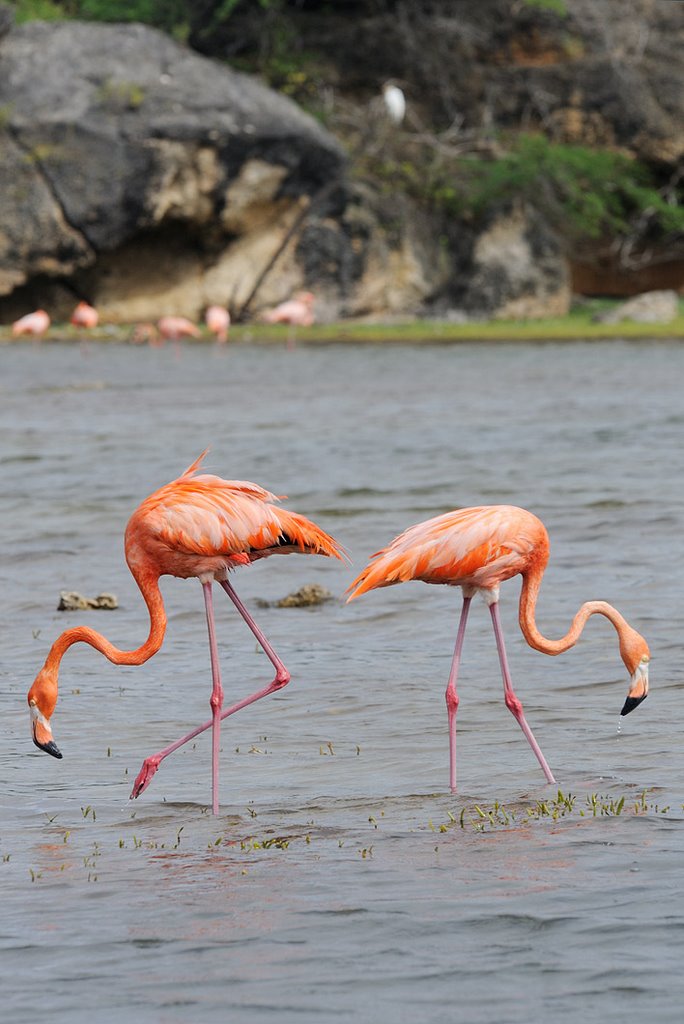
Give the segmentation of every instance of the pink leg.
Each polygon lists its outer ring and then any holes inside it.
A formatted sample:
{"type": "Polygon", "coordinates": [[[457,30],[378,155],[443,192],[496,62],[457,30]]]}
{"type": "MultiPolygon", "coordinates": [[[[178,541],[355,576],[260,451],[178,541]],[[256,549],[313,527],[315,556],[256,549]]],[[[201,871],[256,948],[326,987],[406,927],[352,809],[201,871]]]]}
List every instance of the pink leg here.
{"type": "MultiPolygon", "coordinates": [[[[275,679],[267,686],[221,711],[219,717],[222,720],[260,699],[285,686],[290,681],[290,675],[264,635],[252,618],[230,584],[222,580],[221,584],[252,631],[276,670],[275,679]]],[[[134,783],[130,799],[136,798],[146,789],[163,760],[180,747],[214,725],[214,717],[212,719],[195,728],[179,739],[146,759],[134,783]]]]}
{"type": "Polygon", "coordinates": [[[555,783],[555,779],[531,730],[524,716],[522,704],[514,692],[506,654],[503,633],[500,620],[498,600],[490,605],[490,609],[503,677],[505,698],[506,705],[518,722],[540,764],[548,783],[555,783]]]}
{"type": "Polygon", "coordinates": [[[450,787],[452,792],[456,792],[456,714],[459,702],[456,686],[467,619],[472,597],[464,595],[460,621],[457,636],[445,697],[447,706],[449,731],[450,753],[450,787]]]}
{"type": "Polygon", "coordinates": [[[220,727],[223,702],[223,689],[221,684],[220,669],[216,639],[213,609],[212,588],[211,582],[207,582],[203,585],[209,640],[212,676],[212,694],[210,700],[212,711],[212,809],[214,816],[219,814],[219,789],[220,727]]]}

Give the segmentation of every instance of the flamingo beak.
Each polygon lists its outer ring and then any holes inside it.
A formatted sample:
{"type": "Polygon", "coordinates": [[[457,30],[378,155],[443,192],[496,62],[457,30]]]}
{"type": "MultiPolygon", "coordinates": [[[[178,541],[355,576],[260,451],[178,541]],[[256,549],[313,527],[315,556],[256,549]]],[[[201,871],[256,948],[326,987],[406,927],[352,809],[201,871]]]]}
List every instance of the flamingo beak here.
{"type": "Polygon", "coordinates": [[[620,714],[621,718],[625,716],[635,709],[647,696],[649,687],[648,668],[648,663],[641,663],[632,675],[631,684],[628,694],[620,714]]]}
{"type": "Polygon", "coordinates": [[[648,693],[645,693],[638,697],[632,697],[628,695],[620,713],[621,718],[625,716],[635,709],[646,697],[648,693]]]}
{"type": "Polygon", "coordinates": [[[30,707],[32,722],[32,738],[35,745],[57,759],[61,759],[63,756],[53,739],[51,728],[47,720],[40,713],[34,705],[30,707]]]}

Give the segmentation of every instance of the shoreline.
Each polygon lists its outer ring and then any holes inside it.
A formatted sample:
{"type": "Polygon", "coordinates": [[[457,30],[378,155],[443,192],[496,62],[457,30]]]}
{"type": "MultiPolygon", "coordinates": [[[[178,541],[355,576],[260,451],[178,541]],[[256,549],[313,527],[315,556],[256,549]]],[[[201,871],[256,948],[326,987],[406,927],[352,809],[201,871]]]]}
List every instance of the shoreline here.
{"type": "MultiPolygon", "coordinates": [[[[383,321],[351,320],[300,327],[254,323],[231,325],[228,344],[259,345],[296,341],[303,344],[368,343],[444,344],[462,342],[500,342],[535,341],[540,342],[610,340],[684,340],[684,313],[668,323],[642,323],[626,320],[615,323],[595,322],[585,313],[550,319],[515,321],[494,320],[458,323],[442,320],[409,320],[393,322],[383,321]]],[[[40,340],[30,336],[12,337],[10,325],[0,326],[0,344],[71,342],[79,341],[128,343],[137,348],[130,340],[135,324],[104,324],[87,332],[78,329],[67,323],[55,323],[40,340]]],[[[200,327],[202,335],[199,339],[182,338],[184,344],[216,343],[212,334],[200,327]]]]}

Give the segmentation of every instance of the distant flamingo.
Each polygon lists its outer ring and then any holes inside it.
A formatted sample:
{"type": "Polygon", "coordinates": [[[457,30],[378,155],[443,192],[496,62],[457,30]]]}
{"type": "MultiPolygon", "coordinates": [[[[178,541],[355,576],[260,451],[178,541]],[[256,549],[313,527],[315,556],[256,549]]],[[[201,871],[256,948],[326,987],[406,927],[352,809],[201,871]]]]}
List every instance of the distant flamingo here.
{"type": "Polygon", "coordinates": [[[13,323],[12,328],[12,336],[26,335],[41,336],[48,330],[50,324],[50,318],[45,310],[39,309],[22,317],[13,323]]]}
{"type": "Polygon", "coordinates": [[[303,291],[298,293],[291,299],[264,313],[263,320],[268,323],[284,323],[301,326],[311,326],[315,320],[313,311],[314,295],[310,292],[303,291]]]}
{"type": "Polygon", "coordinates": [[[228,310],[223,307],[216,305],[212,305],[207,308],[205,315],[205,322],[207,327],[210,332],[215,334],[217,342],[222,343],[226,343],[228,339],[228,333],[230,325],[230,316],[228,310]]]}
{"type": "Polygon", "coordinates": [[[200,334],[199,330],[195,324],[187,318],[179,316],[164,316],[158,320],[157,326],[160,334],[163,339],[176,341],[183,337],[191,337],[198,338],[200,334]]]}
{"type": "Polygon", "coordinates": [[[162,646],[167,621],[158,581],[163,574],[184,578],[197,577],[202,584],[208,628],[213,687],[211,697],[212,719],[145,760],[132,788],[131,799],[142,794],[165,757],[209,727],[213,727],[212,764],[212,804],[214,813],[218,813],[218,792],[220,720],[289,683],[289,673],[226,578],[230,570],[273,554],[295,552],[342,557],[342,551],[337,542],[304,516],[275,506],[278,497],[252,482],[224,480],[214,475],[196,475],[206,451],[177,479],[150,495],[132,514],[125,532],[125,557],[150,612],[149,638],[134,651],[122,651],[88,626],[65,630],[55,641],[28,694],[33,739],[35,744],[55,757],[63,757],[53,739],[50,721],[57,701],[59,664],[68,648],[79,641],[90,644],[116,665],[139,665],[151,658],[162,646]],[[273,682],[223,711],[223,694],[214,625],[212,583],[218,581],[248,625],[277,672],[273,682]]]}
{"type": "Polygon", "coordinates": [[[80,301],[75,308],[70,319],[71,324],[81,328],[91,329],[97,326],[99,320],[99,316],[98,312],[95,308],[84,301],[80,301]]]}
{"type": "Polygon", "coordinates": [[[647,696],[649,649],[645,641],[610,604],[602,601],[586,602],[578,611],[567,634],[559,640],[547,640],[537,629],[534,616],[539,589],[549,555],[549,539],[545,527],[536,516],[520,508],[502,505],[459,509],[410,527],[379,552],[349,587],[350,601],[369,590],[411,580],[462,586],[463,605],[446,693],[450,741],[450,781],[452,792],[456,787],[456,713],[459,701],[456,685],[467,618],[472,597],[480,592],[490,609],[503,678],[505,703],[520,725],[549,783],[556,781],[524,717],[522,705],[514,692],[506,656],[498,604],[500,583],[518,574],[523,577],[519,609],[519,623],[527,643],[536,650],[552,655],[563,653],[576,643],[589,617],[598,613],[608,618],[618,632],[620,655],[631,677],[628,694],[621,712],[624,717],[647,696]]]}
{"type": "Polygon", "coordinates": [[[140,322],[135,325],[129,339],[131,344],[139,345],[147,343],[152,347],[159,347],[164,344],[164,339],[161,339],[157,328],[153,323],[147,322],[140,322]]]}

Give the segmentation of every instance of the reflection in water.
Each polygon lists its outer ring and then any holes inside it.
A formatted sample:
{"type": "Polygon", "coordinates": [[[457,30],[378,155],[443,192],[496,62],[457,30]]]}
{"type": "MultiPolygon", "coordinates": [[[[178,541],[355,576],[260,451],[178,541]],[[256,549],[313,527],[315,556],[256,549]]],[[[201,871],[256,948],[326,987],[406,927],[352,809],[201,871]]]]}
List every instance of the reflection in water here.
{"type": "MultiPolygon", "coordinates": [[[[0,353],[0,430],[3,620],[0,872],[4,1011],[13,1024],[103,1022],[297,1021],[452,1021],[455,1010],[468,1022],[678,1020],[682,995],[682,749],[678,716],[680,604],[672,568],[681,552],[681,347],[673,343],[426,347],[214,348],[6,347],[0,353]],[[209,444],[209,470],[233,479],[256,479],[336,535],[355,560],[352,571],[323,560],[277,559],[239,571],[239,593],[258,617],[292,674],[292,684],[265,707],[240,711],[223,730],[221,816],[209,815],[206,736],[168,760],[137,804],[126,799],[142,756],[208,715],[209,666],[198,583],[163,579],[169,622],[164,650],[144,667],[116,669],[91,650],[73,648],[64,661],[59,716],[61,763],[33,751],[24,696],[55,635],[84,620],[126,648],[140,643],[144,608],[123,560],[122,533],[130,511],[150,491],[175,476],[209,444]],[[561,636],[582,600],[607,599],[646,636],[653,654],[652,695],[615,733],[615,706],[623,697],[624,673],[610,625],[592,620],[576,649],[555,660],[537,654],[516,634],[518,584],[509,584],[500,602],[515,685],[572,811],[553,818],[559,802],[505,708],[486,608],[474,604],[463,654],[459,715],[460,793],[448,794],[444,691],[460,608],[460,592],[412,583],[346,607],[341,595],[369,555],[408,524],[462,505],[519,504],[543,518],[551,538],[551,558],[538,608],[540,629],[561,636]],[[56,612],[61,589],[118,595],[116,612],[56,612]],[[330,588],[339,599],[307,609],[274,608],[276,599],[309,581],[330,588]]],[[[262,683],[269,664],[228,608],[216,607],[226,700],[236,700],[262,683]]]]}

